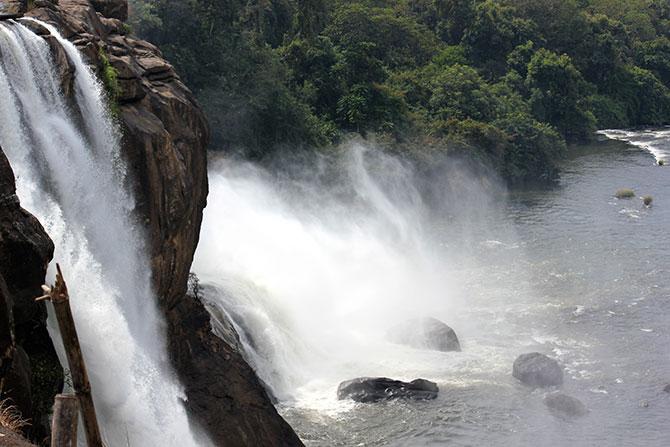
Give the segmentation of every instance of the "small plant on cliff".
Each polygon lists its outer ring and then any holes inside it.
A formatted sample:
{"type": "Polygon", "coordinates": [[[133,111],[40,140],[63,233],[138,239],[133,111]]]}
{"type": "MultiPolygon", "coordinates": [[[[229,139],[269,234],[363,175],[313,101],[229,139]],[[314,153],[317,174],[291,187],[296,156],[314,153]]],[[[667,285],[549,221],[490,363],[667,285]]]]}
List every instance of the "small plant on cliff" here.
{"type": "Polygon", "coordinates": [[[652,205],[653,200],[652,196],[651,196],[648,195],[643,197],[643,201],[644,205],[648,207],[652,205]]]}
{"type": "Polygon", "coordinates": [[[17,408],[11,404],[9,398],[4,400],[0,401],[0,427],[2,427],[13,432],[19,432],[24,427],[30,425],[27,421],[23,419],[17,408]]]}
{"type": "Polygon", "coordinates": [[[198,276],[194,272],[190,272],[188,278],[188,294],[195,298],[195,299],[199,300],[201,299],[202,289],[198,276]]]}
{"type": "Polygon", "coordinates": [[[118,99],[120,95],[120,89],[118,81],[118,74],[115,68],[111,64],[108,56],[104,49],[101,47],[98,54],[101,66],[100,75],[108,98],[110,110],[114,116],[118,116],[118,99]]]}

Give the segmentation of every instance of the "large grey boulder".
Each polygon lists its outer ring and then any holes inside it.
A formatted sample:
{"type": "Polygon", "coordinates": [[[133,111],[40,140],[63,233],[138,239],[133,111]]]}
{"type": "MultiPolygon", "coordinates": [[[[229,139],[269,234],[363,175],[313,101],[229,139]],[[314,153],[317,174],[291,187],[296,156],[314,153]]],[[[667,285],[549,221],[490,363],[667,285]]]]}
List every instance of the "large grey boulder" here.
{"type": "Polygon", "coordinates": [[[339,400],[351,399],[357,402],[368,403],[400,398],[419,400],[425,400],[436,399],[439,389],[436,383],[423,379],[416,379],[410,382],[404,382],[387,378],[374,378],[364,377],[342,382],[338,387],[337,394],[339,400]]]}
{"type": "Polygon", "coordinates": [[[551,393],[545,396],[544,401],[545,405],[551,410],[563,416],[578,417],[585,415],[588,411],[584,404],[576,398],[558,392],[556,393],[551,393]]]}
{"type": "Polygon", "coordinates": [[[563,371],[557,361],[546,356],[546,355],[535,352],[521,355],[516,359],[513,365],[513,376],[525,384],[534,387],[545,387],[558,386],[563,383],[563,371]]]}
{"type": "Polygon", "coordinates": [[[462,350],[457,336],[453,329],[441,321],[430,317],[409,320],[390,329],[387,333],[388,340],[394,343],[410,346],[419,349],[427,349],[445,352],[462,350]]]}

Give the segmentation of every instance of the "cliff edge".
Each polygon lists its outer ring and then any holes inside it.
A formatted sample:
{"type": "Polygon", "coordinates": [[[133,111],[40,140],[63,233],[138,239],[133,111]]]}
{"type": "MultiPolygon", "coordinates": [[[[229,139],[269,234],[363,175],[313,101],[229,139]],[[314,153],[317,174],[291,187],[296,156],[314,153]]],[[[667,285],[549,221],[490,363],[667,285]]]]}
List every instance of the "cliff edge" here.
{"type": "MultiPolygon", "coordinates": [[[[209,138],[208,124],[193,96],[157,47],[132,36],[126,24],[128,6],[125,0],[35,0],[26,15],[52,24],[83,53],[86,60],[99,74],[108,91],[115,114],[123,131],[123,154],[127,161],[137,200],[138,220],[145,225],[150,244],[154,286],[167,323],[169,348],[175,369],[184,386],[187,398],[186,406],[192,420],[207,431],[217,446],[287,446],[302,445],[296,434],[276,411],[262,385],[239,351],[214,335],[207,312],[198,299],[187,295],[187,283],[193,257],[197,244],[208,190],[206,149],[209,138]]],[[[51,43],[64,94],[72,99],[74,67],[46,30],[31,24],[31,28],[51,43]]],[[[37,286],[43,281],[45,267],[51,255],[46,238],[39,257],[28,264],[38,271],[34,281],[37,286]]]]}

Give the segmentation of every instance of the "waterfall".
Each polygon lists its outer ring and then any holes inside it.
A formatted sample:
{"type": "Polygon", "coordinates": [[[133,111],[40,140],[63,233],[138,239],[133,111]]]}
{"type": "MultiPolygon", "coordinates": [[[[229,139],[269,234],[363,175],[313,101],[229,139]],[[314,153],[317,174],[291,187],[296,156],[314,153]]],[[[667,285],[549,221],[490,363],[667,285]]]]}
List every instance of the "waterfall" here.
{"type": "MultiPolygon", "coordinates": [[[[443,228],[431,212],[442,213],[440,204],[428,202],[425,188],[435,188],[436,197],[452,206],[444,213],[474,217],[461,226],[484,240],[493,238],[473,223],[486,221],[484,215],[475,215],[478,208],[491,208],[483,191],[461,177],[444,171],[430,180],[413,164],[364,144],[352,144],[318,160],[291,160],[271,169],[230,159],[210,160],[210,192],[194,266],[202,285],[202,294],[218,325],[221,314],[227,314],[238,330],[247,360],[283,405],[329,410],[339,408],[335,391],[340,381],[362,376],[388,376],[401,379],[430,378],[464,357],[407,349],[389,342],[385,333],[393,326],[410,318],[432,316],[451,324],[461,334],[468,325],[459,318],[465,293],[454,267],[465,264],[463,253],[454,243],[468,244],[467,231],[459,231],[447,251],[443,228]],[[453,209],[456,202],[447,182],[463,182],[455,190],[468,192],[468,213],[453,209]],[[460,254],[458,260],[449,259],[449,252],[460,254]]],[[[459,224],[456,218],[448,219],[452,228],[459,224]]]]}
{"type": "Polygon", "coordinates": [[[183,392],[170,368],[165,345],[165,330],[152,289],[148,250],[141,227],[133,219],[134,200],[126,186],[126,170],[120,155],[119,134],[103,101],[104,91],[74,45],[61,37],[55,28],[41,22],[61,44],[75,68],[75,106],[70,105],[63,96],[48,43],[20,24],[12,21],[0,23],[0,143],[11,163],[17,178],[17,192],[24,207],[38,217],[55,243],[55,259],[63,268],[72,297],[72,309],[86,359],[104,438],[109,446],[146,446],[150,445],[185,446],[207,444],[192,433],[182,404],[183,392]]]}

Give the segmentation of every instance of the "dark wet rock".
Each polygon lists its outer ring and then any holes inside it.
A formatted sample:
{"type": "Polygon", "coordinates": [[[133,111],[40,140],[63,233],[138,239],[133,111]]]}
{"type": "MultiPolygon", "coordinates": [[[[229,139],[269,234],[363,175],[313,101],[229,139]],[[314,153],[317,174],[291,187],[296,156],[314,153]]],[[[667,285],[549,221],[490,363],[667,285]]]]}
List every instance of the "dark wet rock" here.
{"type": "Polygon", "coordinates": [[[453,329],[441,321],[431,317],[423,318],[411,319],[390,329],[387,333],[387,337],[391,342],[405,345],[420,349],[427,349],[445,352],[462,350],[457,336],[453,329]]]}
{"type": "Polygon", "coordinates": [[[104,17],[116,19],[123,21],[127,20],[128,16],[128,0],[91,0],[91,2],[96,11],[100,13],[104,17]]]}
{"type": "Polygon", "coordinates": [[[198,422],[216,439],[215,446],[301,446],[302,442],[287,423],[279,416],[263,384],[244,358],[235,340],[238,336],[233,333],[229,342],[214,335],[211,316],[196,297],[187,297],[177,301],[175,306],[168,311],[168,320],[177,320],[181,323],[169,326],[172,353],[176,367],[180,374],[188,399],[184,403],[189,413],[198,415],[198,422]]]}
{"type": "Polygon", "coordinates": [[[0,387],[0,399],[10,398],[23,417],[32,421],[27,433],[32,437],[40,439],[48,434],[48,418],[54,395],[61,390],[63,382],[63,372],[46,327],[46,308],[44,303],[36,303],[33,299],[41,294],[40,286],[44,283],[47,266],[53,255],[53,244],[37,219],[21,207],[15,189],[14,174],[4,153],[0,147],[0,387]]]}
{"type": "Polygon", "coordinates": [[[525,384],[534,387],[543,387],[558,386],[563,383],[563,371],[557,361],[548,357],[543,354],[535,352],[521,355],[515,361],[513,367],[513,376],[525,384]]]}
{"type": "Polygon", "coordinates": [[[577,417],[585,415],[588,411],[584,404],[580,400],[562,393],[552,393],[545,396],[544,401],[545,405],[550,409],[563,415],[573,417],[577,417]]]}
{"type": "Polygon", "coordinates": [[[338,387],[337,394],[339,400],[351,399],[357,402],[367,403],[400,398],[419,400],[427,400],[434,399],[438,396],[439,389],[436,383],[423,379],[416,379],[410,382],[404,382],[387,378],[369,378],[365,377],[346,381],[341,383],[338,387]]]}

